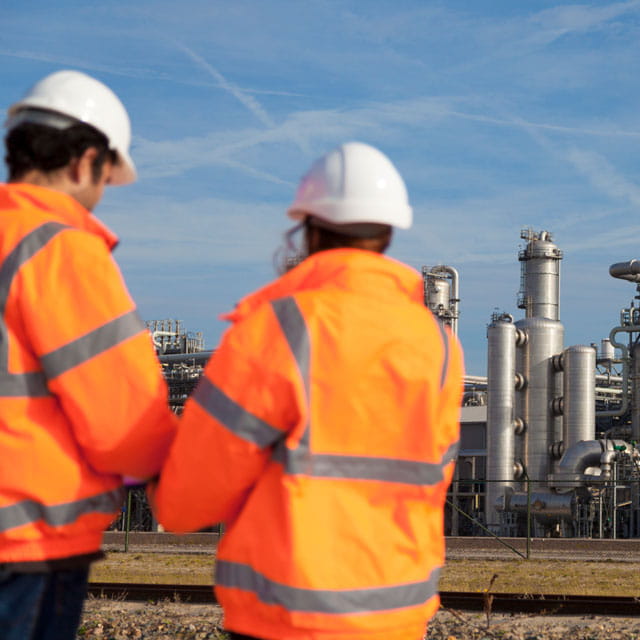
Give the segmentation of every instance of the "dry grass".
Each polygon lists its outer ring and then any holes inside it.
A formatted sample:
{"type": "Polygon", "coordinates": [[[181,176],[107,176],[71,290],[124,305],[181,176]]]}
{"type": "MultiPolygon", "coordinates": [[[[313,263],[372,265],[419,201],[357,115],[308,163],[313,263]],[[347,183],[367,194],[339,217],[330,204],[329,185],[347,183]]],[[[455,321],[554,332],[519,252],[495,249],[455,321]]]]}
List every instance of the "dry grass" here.
{"type": "MultiPolygon", "coordinates": [[[[492,576],[498,574],[491,591],[496,592],[640,596],[640,571],[636,563],[628,562],[569,560],[466,560],[449,560],[442,574],[440,589],[446,591],[484,591],[488,586],[492,576]]],[[[90,577],[91,581],[110,582],[124,582],[198,584],[213,584],[213,556],[206,554],[180,554],[121,552],[108,553],[106,559],[93,565],[90,577]]]]}
{"type": "Polygon", "coordinates": [[[444,591],[482,591],[486,589],[493,575],[498,574],[491,591],[510,593],[537,593],[583,595],[607,595],[636,596],[640,594],[640,572],[637,564],[630,562],[567,560],[450,560],[445,567],[440,584],[440,589],[444,591]]]}
{"type": "Polygon", "coordinates": [[[94,582],[138,582],[142,583],[200,585],[213,584],[213,559],[211,555],[205,554],[180,554],[121,552],[107,553],[105,559],[92,565],[90,580],[94,582]]]}

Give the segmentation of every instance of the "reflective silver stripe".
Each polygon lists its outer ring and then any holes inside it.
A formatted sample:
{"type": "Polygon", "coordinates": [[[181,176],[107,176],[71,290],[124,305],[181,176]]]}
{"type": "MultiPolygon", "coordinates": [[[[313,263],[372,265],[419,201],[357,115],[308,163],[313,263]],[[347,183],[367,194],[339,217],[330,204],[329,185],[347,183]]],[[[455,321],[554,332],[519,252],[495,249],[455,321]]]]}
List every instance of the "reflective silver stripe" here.
{"type": "Polygon", "coordinates": [[[280,431],[246,410],[227,395],[207,378],[203,376],[200,380],[193,394],[193,398],[205,411],[237,436],[262,448],[270,446],[284,434],[280,431]]]}
{"type": "Polygon", "coordinates": [[[450,446],[443,456],[442,461],[442,465],[445,466],[448,464],[457,460],[460,442],[458,441],[450,445],[450,446]]]}
{"type": "Polygon", "coordinates": [[[310,341],[305,320],[294,298],[289,297],[272,301],[271,305],[297,364],[308,396],[309,392],[310,346],[310,341]]]}
{"type": "Polygon", "coordinates": [[[254,593],[265,604],[279,605],[290,611],[327,614],[362,614],[408,607],[423,604],[436,595],[440,569],[436,568],[426,580],[392,586],[346,590],[320,590],[292,587],[269,579],[247,565],[218,559],[216,566],[216,585],[229,588],[235,588],[254,593]]]}
{"type": "Polygon", "coordinates": [[[49,353],[41,357],[41,363],[47,377],[50,380],[85,362],[143,331],[145,327],[135,309],[119,317],[49,353]]]}
{"type": "Polygon", "coordinates": [[[83,515],[93,513],[101,513],[108,514],[118,511],[124,499],[124,491],[121,487],[107,492],[62,504],[48,506],[32,500],[26,500],[10,506],[0,507],[0,533],[14,528],[37,522],[42,520],[51,526],[61,526],[73,523],[83,515]]]}
{"type": "MultiPolygon", "coordinates": [[[[400,483],[412,485],[434,485],[442,481],[444,468],[451,460],[448,451],[441,463],[431,463],[398,459],[355,456],[320,454],[314,454],[294,471],[288,472],[296,473],[317,477],[326,477],[361,480],[372,480],[384,482],[400,483]]],[[[296,467],[295,460],[291,466],[296,467]]]]}
{"type": "Polygon", "coordinates": [[[50,395],[43,372],[32,372],[20,374],[13,374],[8,371],[8,331],[4,317],[9,291],[14,278],[21,266],[30,259],[54,237],[61,231],[70,227],[56,222],[49,222],[35,229],[25,236],[21,240],[8,255],[0,267],[0,397],[41,397],[50,395]]]}
{"type": "Polygon", "coordinates": [[[60,223],[54,222],[49,222],[35,229],[25,236],[21,240],[8,255],[0,268],[0,311],[4,314],[8,293],[12,283],[13,278],[21,266],[31,258],[51,240],[56,235],[61,231],[69,227],[60,223]]]}
{"type": "MultiPolygon", "coordinates": [[[[52,395],[48,388],[46,379],[42,371],[19,374],[12,374],[5,370],[0,370],[0,397],[44,397],[52,395]]],[[[0,340],[4,336],[0,336],[0,340]]]]}
{"type": "MultiPolygon", "coordinates": [[[[307,399],[307,408],[310,407],[310,340],[305,320],[294,298],[288,297],[272,301],[271,305],[297,365],[304,387],[307,399]]],[[[292,474],[303,473],[309,468],[310,454],[309,444],[310,434],[310,426],[308,421],[296,449],[289,449],[283,438],[278,442],[272,457],[283,464],[287,472],[292,474]]]]}
{"type": "Polygon", "coordinates": [[[440,386],[443,387],[445,383],[448,371],[449,349],[449,344],[448,335],[444,327],[444,323],[437,319],[435,319],[441,334],[443,342],[444,354],[442,367],[441,372],[440,386]]]}

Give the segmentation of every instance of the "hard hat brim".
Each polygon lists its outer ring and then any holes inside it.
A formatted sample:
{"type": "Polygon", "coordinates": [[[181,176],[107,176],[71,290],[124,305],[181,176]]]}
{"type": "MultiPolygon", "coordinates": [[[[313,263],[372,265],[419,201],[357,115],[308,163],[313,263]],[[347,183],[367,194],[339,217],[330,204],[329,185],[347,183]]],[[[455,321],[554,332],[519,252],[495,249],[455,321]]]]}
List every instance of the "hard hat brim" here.
{"type": "Polygon", "coordinates": [[[132,183],[136,181],[138,176],[136,168],[131,157],[127,152],[120,150],[116,150],[118,157],[118,162],[113,166],[111,174],[110,184],[114,186],[119,186],[132,183]]]}
{"type": "Polygon", "coordinates": [[[412,207],[408,205],[395,207],[393,217],[389,216],[388,205],[384,204],[377,206],[375,202],[364,205],[345,200],[338,203],[317,203],[307,208],[303,208],[294,205],[288,209],[287,214],[291,219],[300,221],[309,215],[326,220],[338,226],[337,220],[344,224],[371,223],[387,225],[402,229],[410,229],[414,217],[412,207]]]}

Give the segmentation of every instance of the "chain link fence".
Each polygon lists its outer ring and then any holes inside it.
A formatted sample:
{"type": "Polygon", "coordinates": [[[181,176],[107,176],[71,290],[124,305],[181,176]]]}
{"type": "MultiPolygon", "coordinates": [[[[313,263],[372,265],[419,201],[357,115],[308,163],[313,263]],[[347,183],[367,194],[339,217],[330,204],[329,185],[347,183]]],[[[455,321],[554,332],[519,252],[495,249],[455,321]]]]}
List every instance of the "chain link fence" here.
{"type": "MultiPolygon", "coordinates": [[[[640,539],[640,479],[593,478],[587,485],[584,481],[568,480],[550,487],[548,480],[542,481],[525,477],[517,481],[512,480],[490,481],[485,479],[461,478],[457,472],[448,492],[445,513],[445,535],[452,537],[475,538],[490,538],[516,555],[527,558],[531,557],[532,541],[541,539],[628,540],[640,539]],[[488,494],[501,496],[493,505],[487,505],[487,489],[493,484],[495,489],[488,494]]],[[[158,526],[147,500],[144,488],[130,488],[120,514],[109,530],[126,533],[158,531],[158,526]]],[[[219,534],[219,526],[207,530],[219,534]]]]}

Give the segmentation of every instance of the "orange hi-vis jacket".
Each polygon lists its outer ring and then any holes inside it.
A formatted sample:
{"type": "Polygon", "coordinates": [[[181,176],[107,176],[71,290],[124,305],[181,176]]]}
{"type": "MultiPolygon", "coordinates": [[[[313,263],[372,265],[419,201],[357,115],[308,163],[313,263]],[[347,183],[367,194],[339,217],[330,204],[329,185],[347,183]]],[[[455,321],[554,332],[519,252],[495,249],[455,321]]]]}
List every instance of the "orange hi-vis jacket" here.
{"type": "Polygon", "coordinates": [[[122,475],[146,478],[158,472],[175,432],[175,417],[168,408],[167,391],[149,334],[141,322],[110,252],[118,239],[74,199],[63,193],[28,184],[0,184],[0,563],[42,562],[98,552],[103,532],[122,507],[122,475]]]}
{"type": "Polygon", "coordinates": [[[189,401],[154,496],[158,519],[171,531],[195,530],[221,520],[227,525],[216,559],[216,594],[225,611],[225,628],[244,634],[273,640],[417,640],[423,637],[426,623],[438,608],[437,581],[444,559],[443,506],[457,451],[463,368],[461,349],[449,331],[444,329],[422,303],[423,281],[415,270],[382,255],[357,249],[337,249],[314,254],[272,284],[243,300],[229,317],[233,322],[189,401]]]}

